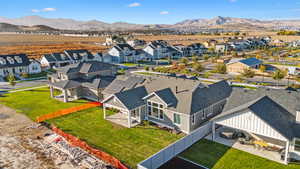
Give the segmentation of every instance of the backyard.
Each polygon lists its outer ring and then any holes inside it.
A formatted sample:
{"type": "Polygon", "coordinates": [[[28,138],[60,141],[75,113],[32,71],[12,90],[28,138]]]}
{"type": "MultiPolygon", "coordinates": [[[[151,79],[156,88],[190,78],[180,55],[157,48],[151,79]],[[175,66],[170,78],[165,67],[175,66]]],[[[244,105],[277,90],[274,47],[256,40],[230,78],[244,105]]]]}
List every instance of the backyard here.
{"type": "MultiPolygon", "coordinates": [[[[141,125],[134,128],[125,128],[114,124],[103,119],[103,112],[101,108],[94,108],[75,113],[51,120],[49,122],[64,130],[64,131],[74,135],[87,142],[92,146],[102,150],[116,157],[130,167],[135,168],[138,163],[175,141],[184,136],[182,135],[177,135],[157,128],[148,124],[141,125]]],[[[6,94],[0,98],[0,103],[15,109],[19,112],[24,114],[34,120],[38,116],[71,107],[80,105],[86,102],[82,100],[70,103],[63,103],[50,98],[50,93],[48,88],[42,88],[42,89],[6,94]]]]}
{"type": "Polygon", "coordinates": [[[213,169],[299,169],[300,167],[299,165],[285,165],[278,163],[250,154],[246,152],[242,151],[217,143],[207,140],[203,139],[196,143],[191,147],[181,154],[180,156],[199,164],[207,167],[213,169]]]}

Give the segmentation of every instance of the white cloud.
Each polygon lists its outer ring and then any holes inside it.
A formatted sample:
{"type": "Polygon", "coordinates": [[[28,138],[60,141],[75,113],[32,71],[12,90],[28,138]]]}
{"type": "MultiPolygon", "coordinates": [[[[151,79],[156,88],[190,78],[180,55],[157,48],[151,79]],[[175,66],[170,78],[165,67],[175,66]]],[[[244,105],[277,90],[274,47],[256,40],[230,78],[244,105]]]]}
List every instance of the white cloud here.
{"type": "Polygon", "coordinates": [[[161,11],[160,14],[162,15],[166,15],[170,13],[167,11],[161,11]]]}
{"type": "Polygon", "coordinates": [[[237,0],[230,0],[228,1],[232,3],[237,2],[237,0]]]}
{"type": "Polygon", "coordinates": [[[56,11],[56,8],[45,8],[41,10],[44,12],[51,12],[56,11]]]}
{"type": "Polygon", "coordinates": [[[132,3],[127,6],[129,7],[136,7],[141,6],[141,4],[137,2],[133,3],[132,3]]]}
{"type": "Polygon", "coordinates": [[[41,11],[37,9],[36,9],[34,9],[30,10],[34,13],[37,13],[41,11]]]}

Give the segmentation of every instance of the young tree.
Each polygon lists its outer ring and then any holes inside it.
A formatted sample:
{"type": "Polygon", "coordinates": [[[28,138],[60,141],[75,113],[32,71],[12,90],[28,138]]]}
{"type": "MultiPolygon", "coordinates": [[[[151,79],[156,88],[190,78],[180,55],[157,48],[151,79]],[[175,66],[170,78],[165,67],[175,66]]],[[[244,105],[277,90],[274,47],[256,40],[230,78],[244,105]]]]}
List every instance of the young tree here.
{"type": "Polygon", "coordinates": [[[193,64],[193,69],[198,72],[202,72],[204,69],[204,68],[201,63],[197,62],[193,64]]]}
{"type": "Polygon", "coordinates": [[[192,61],[195,63],[198,61],[198,57],[195,55],[192,57],[192,61]]]}
{"type": "Polygon", "coordinates": [[[179,61],[185,65],[187,65],[189,63],[189,59],[185,57],[183,57],[180,59],[181,60],[179,61]]]}
{"type": "Polygon", "coordinates": [[[279,84],[279,80],[283,79],[285,77],[286,73],[281,70],[277,69],[279,70],[276,70],[273,74],[273,76],[272,76],[274,80],[277,80],[277,87],[279,84]]]}
{"type": "Polygon", "coordinates": [[[149,71],[150,67],[149,69],[149,66],[146,66],[145,65],[144,70],[149,71]]]}
{"type": "Polygon", "coordinates": [[[226,74],[227,70],[226,65],[224,63],[220,63],[218,64],[217,64],[216,68],[216,72],[222,74],[226,74]]]}
{"type": "Polygon", "coordinates": [[[12,74],[11,74],[7,76],[7,79],[9,83],[11,86],[15,86],[16,84],[16,79],[14,75],[12,74]]]}
{"type": "Polygon", "coordinates": [[[266,66],[264,65],[260,65],[259,69],[261,69],[259,70],[263,73],[262,78],[263,76],[262,82],[264,82],[264,74],[266,71],[266,66]]]}
{"type": "Polygon", "coordinates": [[[203,56],[204,60],[207,60],[211,57],[207,54],[206,54],[203,56]]]}
{"type": "Polygon", "coordinates": [[[250,69],[244,69],[243,73],[242,74],[244,77],[249,78],[253,78],[255,76],[255,72],[250,69]]]}
{"type": "Polygon", "coordinates": [[[29,76],[29,74],[24,72],[25,73],[23,73],[20,75],[24,78],[28,78],[29,76]]]}

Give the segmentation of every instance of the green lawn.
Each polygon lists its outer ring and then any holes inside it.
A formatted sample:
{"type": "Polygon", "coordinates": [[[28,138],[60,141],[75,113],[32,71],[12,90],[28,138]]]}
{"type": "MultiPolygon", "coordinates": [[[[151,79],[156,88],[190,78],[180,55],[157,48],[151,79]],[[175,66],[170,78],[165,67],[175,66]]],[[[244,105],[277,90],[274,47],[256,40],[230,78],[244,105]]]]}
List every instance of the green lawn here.
{"type": "Polygon", "coordinates": [[[49,90],[46,86],[45,88],[35,89],[27,91],[18,92],[6,94],[4,96],[0,96],[0,104],[3,104],[9,107],[14,108],[18,112],[22,113],[26,115],[33,120],[34,120],[39,116],[45,114],[54,112],[59,110],[76,106],[87,102],[83,100],[81,100],[69,103],[64,103],[50,98],[50,92],[49,90]]]}
{"type": "Polygon", "coordinates": [[[196,143],[191,147],[180,155],[181,156],[192,161],[212,169],[299,169],[300,165],[288,165],[288,166],[265,159],[233,148],[217,143],[203,139],[196,143]]]}
{"type": "Polygon", "coordinates": [[[133,63],[123,63],[122,65],[129,67],[135,67],[139,64],[133,63]]]}
{"type": "MultiPolygon", "coordinates": [[[[100,149],[116,157],[123,162],[133,168],[135,168],[138,163],[152,155],[168,145],[183,137],[183,135],[176,135],[149,125],[142,125],[132,128],[125,128],[114,124],[108,121],[103,119],[103,113],[101,108],[94,108],[75,113],[55,119],[49,120],[49,122],[54,124],[65,131],[72,134],[89,143],[90,145],[100,149]]],[[[0,103],[13,108],[33,119],[40,115],[56,111],[60,109],[71,107],[84,103],[86,101],[81,101],[70,103],[63,103],[50,98],[50,93],[48,87],[36,90],[7,94],[3,97],[0,97],[0,103]]]]}

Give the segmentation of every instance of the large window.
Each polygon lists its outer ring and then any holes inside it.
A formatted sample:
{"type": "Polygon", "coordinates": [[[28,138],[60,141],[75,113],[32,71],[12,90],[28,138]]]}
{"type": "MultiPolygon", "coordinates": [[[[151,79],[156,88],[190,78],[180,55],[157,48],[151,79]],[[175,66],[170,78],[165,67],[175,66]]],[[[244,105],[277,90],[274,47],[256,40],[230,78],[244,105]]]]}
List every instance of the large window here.
{"type": "Polygon", "coordinates": [[[175,124],[176,124],[180,125],[181,123],[181,118],[180,114],[178,114],[174,113],[174,119],[173,119],[175,124]]]}
{"type": "Polygon", "coordinates": [[[148,107],[148,116],[163,120],[164,119],[164,115],[163,106],[164,105],[156,103],[148,101],[147,105],[148,107]]]}
{"type": "Polygon", "coordinates": [[[295,139],[295,146],[294,147],[295,151],[296,151],[300,152],[300,139],[295,139]]]}

